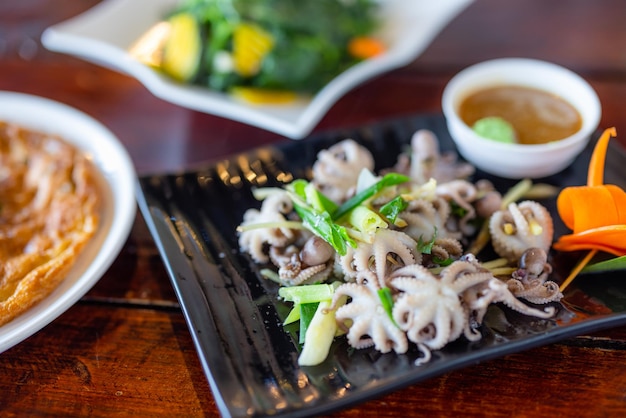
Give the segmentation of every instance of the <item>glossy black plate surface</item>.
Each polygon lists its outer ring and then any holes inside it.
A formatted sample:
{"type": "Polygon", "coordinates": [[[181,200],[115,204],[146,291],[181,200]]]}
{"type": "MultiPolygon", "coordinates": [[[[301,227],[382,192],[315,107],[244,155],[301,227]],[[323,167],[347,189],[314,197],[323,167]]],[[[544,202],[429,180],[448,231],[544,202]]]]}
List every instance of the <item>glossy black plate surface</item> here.
{"type": "MultiPolygon", "coordinates": [[[[485,320],[482,340],[472,343],[461,339],[434,353],[428,365],[415,366],[414,361],[420,354],[415,350],[403,355],[381,354],[371,350],[350,350],[343,339],[336,340],[326,362],[316,367],[298,367],[298,338],[281,324],[290,307],[276,299],[276,285],[260,277],[257,266],[238,251],[236,230],[246,209],[260,204],[251,196],[251,187],[278,185],[305,176],[318,151],[350,136],[370,149],[377,158],[377,169],[392,166],[416,129],[429,128],[439,136],[442,150],[454,149],[441,115],[420,115],[401,119],[386,121],[352,130],[325,133],[276,148],[261,148],[188,173],[145,177],[140,179],[139,205],[159,248],[179,300],[221,414],[226,417],[259,416],[313,416],[337,410],[464,366],[601,329],[626,324],[626,286],[623,281],[623,272],[578,277],[568,289],[555,320],[538,320],[521,316],[498,306],[492,307],[485,320]]],[[[570,168],[557,175],[539,180],[561,187],[585,183],[592,143],[570,168]]],[[[607,157],[605,181],[624,187],[626,155],[612,145],[607,157]]],[[[555,214],[554,201],[545,201],[553,215],[557,235],[567,232],[555,214]]],[[[478,172],[476,177],[488,177],[503,191],[516,182],[490,177],[478,172]]],[[[567,270],[570,259],[557,260],[557,272],[567,270]]]]}

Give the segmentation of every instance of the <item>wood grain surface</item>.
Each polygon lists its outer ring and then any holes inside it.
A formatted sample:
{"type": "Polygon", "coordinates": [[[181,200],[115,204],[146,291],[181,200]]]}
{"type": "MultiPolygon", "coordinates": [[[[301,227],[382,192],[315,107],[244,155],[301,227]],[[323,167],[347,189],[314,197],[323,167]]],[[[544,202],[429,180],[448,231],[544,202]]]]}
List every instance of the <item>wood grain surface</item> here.
{"type": "MultiPolygon", "coordinates": [[[[112,267],[81,301],[35,335],[0,355],[0,416],[172,416],[187,417],[218,416],[218,412],[160,256],[139,212],[130,236],[112,267]]],[[[626,6],[622,0],[476,0],[444,29],[425,52],[411,64],[362,84],[338,101],[317,126],[316,131],[350,127],[391,117],[421,113],[439,113],[441,94],[446,82],[461,68],[489,58],[515,56],[545,59],[568,67],[587,79],[597,91],[603,107],[601,127],[617,126],[618,141],[626,146],[626,6]]],[[[107,125],[127,147],[139,174],[177,171],[261,145],[289,141],[278,135],[215,116],[197,113],[157,99],[134,79],[75,58],[45,50],[38,39],[45,28],[97,5],[97,0],[28,0],[0,3],[0,90],[18,91],[55,99],[80,109],[107,125]]],[[[550,417],[626,417],[626,327],[580,337],[465,368],[335,413],[335,417],[465,416],[550,417]]]]}

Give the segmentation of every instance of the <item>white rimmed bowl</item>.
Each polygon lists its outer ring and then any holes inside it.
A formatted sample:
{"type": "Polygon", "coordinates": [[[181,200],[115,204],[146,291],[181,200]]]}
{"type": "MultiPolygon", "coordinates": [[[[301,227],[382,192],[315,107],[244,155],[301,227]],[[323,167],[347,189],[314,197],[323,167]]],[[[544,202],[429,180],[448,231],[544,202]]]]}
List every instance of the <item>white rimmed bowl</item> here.
{"type": "Polygon", "coordinates": [[[481,170],[502,177],[515,179],[545,177],[559,172],[566,168],[586,146],[593,132],[597,129],[601,114],[601,104],[595,91],[582,77],[564,67],[544,61],[522,58],[503,58],[486,61],[466,68],[453,77],[445,87],[442,98],[442,107],[449,131],[461,156],[481,170]],[[577,109],[582,119],[582,126],[576,133],[564,139],[544,144],[531,145],[502,143],[481,137],[472,130],[459,116],[458,109],[465,98],[479,90],[500,85],[515,85],[539,89],[556,95],[567,101],[577,109]]]}
{"type": "Polygon", "coordinates": [[[60,136],[81,150],[96,166],[103,193],[98,230],[85,247],[63,281],[53,292],[34,306],[11,321],[0,327],[0,353],[31,336],[54,320],[71,307],[94,286],[115,260],[129,236],[136,214],[135,191],[137,180],[133,163],[124,146],[112,132],[98,121],[79,110],[62,103],[38,96],[0,90],[0,120],[17,124],[28,129],[60,136]]]}

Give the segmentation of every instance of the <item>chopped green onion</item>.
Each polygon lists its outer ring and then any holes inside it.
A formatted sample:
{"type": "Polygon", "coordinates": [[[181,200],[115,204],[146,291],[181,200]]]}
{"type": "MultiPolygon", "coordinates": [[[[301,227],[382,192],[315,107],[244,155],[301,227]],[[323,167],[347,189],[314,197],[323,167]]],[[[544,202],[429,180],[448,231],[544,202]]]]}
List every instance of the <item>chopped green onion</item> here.
{"type": "Polygon", "coordinates": [[[321,302],[313,302],[311,303],[305,303],[299,304],[300,316],[300,324],[299,343],[303,345],[306,339],[306,334],[310,324],[321,302]]]}
{"type": "Polygon", "coordinates": [[[380,300],[383,308],[388,315],[391,321],[397,326],[392,313],[394,303],[393,298],[391,291],[388,287],[383,287],[377,291],[380,300]]]}
{"type": "Polygon", "coordinates": [[[306,330],[303,347],[298,360],[299,365],[304,366],[313,366],[322,363],[328,355],[332,343],[337,331],[337,326],[335,316],[335,311],[329,310],[332,301],[322,301],[319,304],[306,330]]]}
{"type": "Polygon", "coordinates": [[[347,244],[356,248],[356,243],[348,234],[346,228],[333,222],[328,212],[319,212],[303,206],[294,203],[294,209],[302,220],[305,226],[318,236],[327,242],[341,255],[345,255],[347,251],[347,244]]]}
{"type": "Polygon", "coordinates": [[[465,208],[459,205],[459,204],[452,200],[448,203],[450,204],[451,215],[455,217],[462,218],[467,215],[468,211],[469,210],[465,208]]]}
{"type": "Polygon", "coordinates": [[[358,193],[340,206],[337,210],[332,213],[332,219],[337,220],[341,218],[356,207],[361,204],[366,200],[374,196],[384,188],[404,183],[410,180],[410,177],[395,173],[388,173],[380,180],[371,186],[358,193]]]}
{"type": "Polygon", "coordinates": [[[356,230],[366,233],[375,233],[378,228],[384,229],[388,227],[388,224],[374,211],[364,206],[358,206],[349,212],[349,222],[356,230]]]}
{"type": "Polygon", "coordinates": [[[318,302],[331,299],[333,297],[335,290],[340,284],[338,281],[331,284],[320,284],[304,285],[284,287],[279,288],[278,293],[279,297],[287,301],[293,302],[297,304],[302,304],[318,302]]]}
{"type": "Polygon", "coordinates": [[[292,192],[296,194],[305,202],[306,202],[306,194],[305,189],[308,184],[309,184],[306,180],[302,179],[296,179],[288,185],[286,187],[287,190],[292,192]]]}
{"type": "Polygon", "coordinates": [[[436,239],[437,233],[437,229],[438,228],[434,227],[434,232],[431,238],[431,240],[426,242],[422,240],[422,236],[419,237],[417,245],[417,249],[420,253],[427,254],[431,254],[433,245],[434,245],[436,239]]]}
{"type": "Polygon", "coordinates": [[[295,303],[288,315],[285,319],[283,323],[283,325],[287,325],[297,321],[301,319],[301,313],[300,304],[295,303]]]}
{"type": "Polygon", "coordinates": [[[260,270],[260,272],[261,276],[267,279],[274,281],[275,283],[282,284],[282,281],[280,277],[276,271],[266,268],[260,270]]]}
{"type": "Polygon", "coordinates": [[[434,256],[432,259],[432,262],[440,266],[447,266],[453,263],[454,261],[454,259],[450,257],[446,258],[447,259],[442,259],[438,257],[434,256]]]}
{"type": "Polygon", "coordinates": [[[265,199],[269,196],[276,193],[284,193],[284,189],[283,188],[275,187],[262,187],[260,188],[253,188],[252,191],[253,197],[257,200],[261,201],[265,199]]]}

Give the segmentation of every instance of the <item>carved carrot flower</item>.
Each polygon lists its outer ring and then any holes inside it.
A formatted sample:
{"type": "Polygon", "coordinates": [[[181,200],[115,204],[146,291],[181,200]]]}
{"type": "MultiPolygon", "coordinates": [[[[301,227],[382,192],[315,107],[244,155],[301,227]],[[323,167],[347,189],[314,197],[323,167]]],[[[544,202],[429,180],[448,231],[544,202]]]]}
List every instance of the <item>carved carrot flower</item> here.
{"type": "Polygon", "coordinates": [[[616,136],[616,128],[610,128],[605,130],[596,144],[589,164],[587,186],[568,187],[562,190],[557,199],[557,210],[565,225],[572,230],[571,234],[561,236],[552,247],[559,251],[567,251],[590,250],[586,257],[580,262],[561,286],[562,291],[598,251],[602,251],[618,256],[626,256],[626,192],[616,185],[604,184],[604,168],[607,149],[610,138],[616,136]]]}

